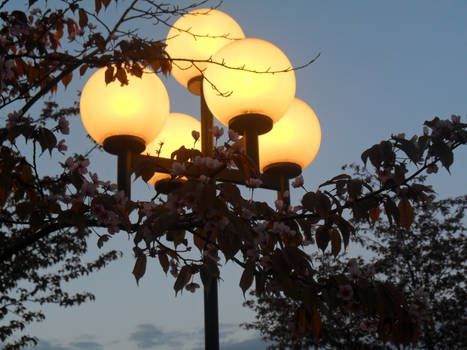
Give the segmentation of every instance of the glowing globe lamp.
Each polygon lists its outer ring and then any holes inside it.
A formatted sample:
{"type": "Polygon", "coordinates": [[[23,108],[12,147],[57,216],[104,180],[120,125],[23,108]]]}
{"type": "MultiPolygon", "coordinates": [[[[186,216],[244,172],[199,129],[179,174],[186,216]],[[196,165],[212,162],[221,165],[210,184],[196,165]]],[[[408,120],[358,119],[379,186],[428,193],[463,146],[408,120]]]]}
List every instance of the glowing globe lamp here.
{"type": "Polygon", "coordinates": [[[255,128],[258,134],[264,133],[271,129],[273,123],[278,121],[288,109],[294,97],[296,85],[295,74],[288,58],[278,47],[264,40],[252,38],[248,38],[232,42],[220,49],[213,57],[213,61],[221,64],[210,63],[205,73],[206,79],[203,80],[203,89],[207,105],[216,118],[224,124],[239,132],[243,132],[247,129],[255,128]]]}
{"type": "MultiPolygon", "coordinates": [[[[182,146],[189,148],[194,148],[199,150],[201,146],[199,141],[194,145],[194,139],[191,134],[193,130],[200,132],[201,128],[200,122],[196,119],[188,115],[180,113],[170,113],[164,127],[158,136],[151,143],[147,145],[146,149],[143,154],[165,158],[171,158],[171,154],[182,146]]],[[[169,174],[156,173],[148,182],[153,185],[160,180],[172,178],[169,174]]]]}
{"type": "Polygon", "coordinates": [[[86,83],[81,95],[80,110],[82,121],[86,130],[95,141],[101,145],[112,144],[108,152],[115,153],[122,149],[129,148],[138,153],[157,136],[165,124],[169,111],[169,98],[166,90],[161,80],[152,71],[145,69],[141,78],[135,77],[128,74],[129,85],[122,86],[117,80],[106,85],[105,80],[105,74],[106,68],[102,68],[93,74],[86,83]]]}
{"type": "Polygon", "coordinates": [[[321,130],[318,118],[312,109],[306,103],[299,99],[295,98],[289,109],[280,121],[276,123],[271,131],[259,137],[260,161],[260,167],[262,171],[267,172],[275,168],[279,171],[284,172],[290,172],[289,177],[294,177],[300,174],[301,170],[308,166],[316,156],[320,147],[321,137],[321,130]]]}
{"type": "Polygon", "coordinates": [[[241,28],[233,18],[223,12],[213,9],[198,9],[188,13],[181,17],[174,23],[167,36],[166,45],[167,43],[166,51],[172,59],[176,59],[173,63],[171,72],[177,81],[184,86],[188,88],[191,92],[199,95],[201,84],[201,74],[207,67],[207,62],[192,62],[179,60],[177,59],[200,60],[207,60],[213,56],[220,48],[231,42],[245,37],[241,28]]]}

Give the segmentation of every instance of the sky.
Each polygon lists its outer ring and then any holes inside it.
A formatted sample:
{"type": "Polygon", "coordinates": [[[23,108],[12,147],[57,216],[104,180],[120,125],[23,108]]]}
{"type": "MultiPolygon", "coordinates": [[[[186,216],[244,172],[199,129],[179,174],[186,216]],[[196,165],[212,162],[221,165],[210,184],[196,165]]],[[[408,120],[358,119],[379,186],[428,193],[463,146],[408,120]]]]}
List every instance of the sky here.
{"type": "MultiPolygon", "coordinates": [[[[272,42],[284,51],[294,66],[301,66],[320,52],[320,58],[309,67],[296,72],[297,85],[296,96],[308,103],[318,115],[322,130],[321,148],[315,160],[303,173],[307,187],[313,189],[326,180],[342,172],[339,168],[345,163],[359,162],[362,151],[388,137],[403,132],[408,136],[421,133],[423,121],[437,117],[446,118],[458,113],[466,123],[467,99],[466,73],[467,51],[467,2],[463,1],[326,1],[304,0],[225,0],[219,9],[229,14],[240,24],[247,37],[256,37],[272,42]]],[[[132,240],[121,234],[105,247],[122,250],[124,257],[104,270],[70,284],[69,290],[90,290],[96,295],[96,301],[68,309],[45,306],[46,321],[30,326],[26,330],[40,339],[39,350],[164,349],[178,349],[195,350],[203,348],[203,331],[202,292],[192,294],[186,291],[175,297],[172,277],[166,277],[157,263],[151,262],[138,288],[131,273],[134,262],[131,252],[132,240]]],[[[254,313],[242,307],[244,297],[238,285],[241,271],[230,263],[221,268],[222,279],[219,286],[221,348],[226,350],[263,349],[265,345],[256,333],[242,330],[237,325],[254,319],[254,313]]],[[[456,152],[450,175],[444,170],[428,179],[442,197],[465,193],[467,174],[467,151],[456,152]]],[[[169,93],[172,111],[186,113],[199,118],[199,101],[172,78],[161,77],[169,93]]],[[[112,155],[92,153],[91,169],[98,172],[101,178],[115,179],[116,160],[112,155]]],[[[86,150],[90,145],[80,121],[76,120],[72,124],[69,147],[78,152],[86,150]]],[[[64,104],[69,103],[85,83],[87,77],[74,81],[61,96],[64,104]]],[[[133,199],[148,200],[154,191],[139,180],[134,184],[133,199]]],[[[164,38],[169,28],[157,26],[146,29],[158,39],[164,38]]],[[[99,253],[93,237],[90,243],[90,258],[99,253]]],[[[255,199],[272,201],[274,194],[260,193],[255,199]]],[[[293,192],[295,200],[304,192],[293,192]]]]}

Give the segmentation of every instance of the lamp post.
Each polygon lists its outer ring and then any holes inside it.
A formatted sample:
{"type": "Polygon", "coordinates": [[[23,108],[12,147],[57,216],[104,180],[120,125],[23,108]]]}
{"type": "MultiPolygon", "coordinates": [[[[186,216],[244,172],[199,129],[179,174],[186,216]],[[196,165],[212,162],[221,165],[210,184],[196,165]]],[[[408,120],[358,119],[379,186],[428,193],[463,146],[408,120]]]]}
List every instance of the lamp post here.
{"type": "MultiPolygon", "coordinates": [[[[295,97],[295,75],[289,60],[281,50],[272,44],[261,39],[245,38],[242,29],[230,16],[218,10],[200,9],[188,13],[175,22],[168,34],[166,51],[171,58],[180,57],[185,59],[173,61],[172,76],[194,94],[200,96],[201,123],[191,116],[179,113],[169,113],[169,98],[164,86],[156,74],[146,69],[140,79],[130,76],[128,86],[113,83],[105,85],[105,69],[98,70],[87,82],[81,95],[80,110],[83,124],[91,137],[108,152],[118,156],[118,188],[131,198],[131,174],[138,168],[145,167],[155,170],[149,182],[160,192],[167,193],[171,191],[170,172],[174,161],[170,154],[181,146],[191,143],[191,130],[199,130],[201,135],[201,154],[209,157],[213,155],[214,140],[213,133],[214,117],[243,136],[245,152],[256,167],[261,171],[262,188],[276,190],[280,199],[289,200],[283,196],[288,189],[290,179],[296,177],[315,157],[319,148],[321,137],[319,122],[313,110],[304,102],[295,97]],[[158,148],[161,141],[164,145],[158,148]]],[[[219,350],[217,278],[204,284],[205,346],[207,350],[219,350]]],[[[218,173],[215,180],[240,184],[245,184],[245,178],[238,169],[225,169],[218,173]]],[[[196,172],[187,171],[186,176],[189,181],[197,181],[196,172]]]]}

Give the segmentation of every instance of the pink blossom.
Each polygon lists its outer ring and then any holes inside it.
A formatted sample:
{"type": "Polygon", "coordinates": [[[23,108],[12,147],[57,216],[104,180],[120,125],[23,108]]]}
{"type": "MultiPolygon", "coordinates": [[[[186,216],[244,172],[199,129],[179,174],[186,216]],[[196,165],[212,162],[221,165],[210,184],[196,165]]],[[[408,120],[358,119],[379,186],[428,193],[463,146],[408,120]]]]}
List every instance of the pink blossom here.
{"type": "Polygon", "coordinates": [[[193,282],[188,284],[185,287],[185,289],[191,292],[191,293],[195,293],[196,289],[200,287],[200,285],[196,283],[193,282]]]}
{"type": "Polygon", "coordinates": [[[246,180],[246,185],[252,188],[257,188],[261,186],[262,184],[262,180],[257,178],[248,178],[250,179],[246,180]]]}
{"type": "Polygon", "coordinates": [[[277,210],[280,211],[283,209],[284,204],[283,200],[278,199],[278,200],[275,201],[275,205],[277,210]]]}
{"type": "Polygon", "coordinates": [[[68,120],[63,117],[62,116],[59,120],[58,125],[57,127],[59,131],[63,134],[64,134],[68,135],[70,132],[69,124],[68,120]]]}
{"type": "Polygon", "coordinates": [[[296,177],[292,183],[292,185],[294,188],[298,188],[303,186],[304,184],[304,180],[302,175],[298,175],[300,176],[296,177]]]}
{"type": "Polygon", "coordinates": [[[204,175],[200,175],[199,180],[201,182],[205,184],[209,183],[210,179],[211,178],[207,176],[203,174],[204,175]]]}
{"type": "Polygon", "coordinates": [[[91,197],[95,196],[97,193],[97,185],[94,183],[90,183],[86,181],[82,183],[81,189],[81,193],[82,191],[83,195],[91,197]]]}
{"type": "Polygon", "coordinates": [[[213,129],[213,134],[216,139],[217,139],[223,135],[224,133],[224,129],[216,126],[214,126],[213,129]]]}
{"type": "Polygon", "coordinates": [[[196,166],[200,167],[205,164],[205,158],[200,156],[196,156],[193,160],[193,164],[196,166]]]}
{"type": "Polygon", "coordinates": [[[200,137],[200,132],[199,132],[195,130],[194,129],[191,133],[191,134],[195,141],[199,141],[198,140],[200,137]]]}
{"type": "Polygon", "coordinates": [[[128,199],[124,191],[118,191],[115,196],[117,206],[121,207],[125,207],[126,204],[128,199]]]}
{"type": "Polygon", "coordinates": [[[57,150],[61,153],[64,154],[65,150],[66,152],[68,148],[66,144],[65,145],[65,140],[63,139],[59,141],[56,146],[57,150]]]}
{"type": "Polygon", "coordinates": [[[205,159],[205,163],[206,167],[210,168],[211,169],[216,169],[220,167],[223,163],[221,162],[217,159],[209,157],[206,157],[205,159]]]}
{"type": "Polygon", "coordinates": [[[174,162],[172,165],[172,174],[175,176],[182,176],[185,174],[186,170],[185,164],[177,162],[174,162]]]}
{"type": "Polygon", "coordinates": [[[234,142],[238,141],[239,137],[239,134],[234,131],[235,130],[230,129],[228,130],[229,140],[230,140],[234,142]]]}

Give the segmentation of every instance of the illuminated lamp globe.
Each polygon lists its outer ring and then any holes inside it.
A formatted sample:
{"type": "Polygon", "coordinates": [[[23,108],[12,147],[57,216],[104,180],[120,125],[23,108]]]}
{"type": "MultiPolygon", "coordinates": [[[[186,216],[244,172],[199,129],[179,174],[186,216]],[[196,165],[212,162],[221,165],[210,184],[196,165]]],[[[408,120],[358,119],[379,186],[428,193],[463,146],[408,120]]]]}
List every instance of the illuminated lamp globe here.
{"type": "Polygon", "coordinates": [[[203,90],[208,107],[218,120],[238,132],[253,128],[260,134],[270,131],[273,123],[277,122],[287,111],[294,97],[296,85],[295,74],[288,58],[278,47],[264,40],[253,38],[248,38],[232,42],[221,49],[213,56],[213,61],[224,64],[209,63],[203,82],[203,90]]]}
{"type": "MultiPolygon", "coordinates": [[[[166,51],[172,59],[208,60],[221,48],[234,40],[242,39],[245,37],[241,28],[234,19],[225,13],[214,9],[198,9],[188,13],[181,17],[174,23],[167,36],[166,45],[167,43],[166,51]]],[[[201,84],[201,72],[206,69],[207,62],[195,62],[194,64],[187,61],[177,60],[173,61],[171,73],[178,82],[189,89],[193,93],[199,95],[201,84]]]]}
{"type": "MultiPolygon", "coordinates": [[[[171,154],[182,146],[184,146],[189,149],[194,148],[200,150],[200,140],[194,144],[194,139],[192,135],[192,131],[196,131],[200,132],[201,128],[200,122],[196,119],[186,114],[178,113],[169,113],[166,124],[158,136],[151,143],[147,145],[146,149],[143,154],[156,157],[171,158],[171,154]]],[[[155,173],[153,177],[148,182],[154,186],[159,180],[169,179],[171,176],[167,174],[155,173]]]]}
{"type": "Polygon", "coordinates": [[[106,85],[105,80],[105,74],[106,68],[101,68],[92,75],[86,83],[81,94],[80,105],[80,112],[82,121],[87,132],[97,143],[104,146],[109,152],[114,153],[127,147],[138,154],[157,136],[162,129],[169,113],[169,98],[166,90],[162,82],[152,70],[145,69],[141,78],[134,76],[128,75],[128,85],[122,86],[118,79],[106,85]],[[112,144],[111,150],[105,147],[112,144]]]}
{"type": "Polygon", "coordinates": [[[300,99],[295,98],[289,109],[281,120],[276,123],[271,131],[259,137],[260,163],[261,170],[265,172],[275,170],[284,172],[287,177],[291,178],[299,175],[302,169],[306,168],[313,160],[317,154],[321,143],[321,130],[318,118],[312,108],[300,99]]]}

